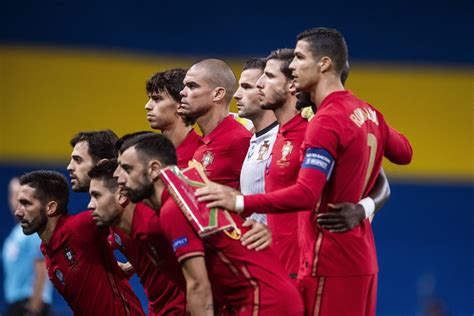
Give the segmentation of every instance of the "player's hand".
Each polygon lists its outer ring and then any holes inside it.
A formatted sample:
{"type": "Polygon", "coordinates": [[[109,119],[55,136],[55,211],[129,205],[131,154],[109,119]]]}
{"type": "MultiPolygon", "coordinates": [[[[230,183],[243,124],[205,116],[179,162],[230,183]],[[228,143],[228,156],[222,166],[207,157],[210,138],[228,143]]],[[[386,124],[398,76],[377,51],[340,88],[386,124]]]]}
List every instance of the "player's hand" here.
{"type": "Polygon", "coordinates": [[[207,207],[210,208],[219,207],[231,211],[235,211],[235,197],[241,194],[240,192],[232,188],[212,182],[203,187],[196,190],[195,195],[200,202],[208,202],[207,207]]]}
{"type": "Polygon", "coordinates": [[[317,215],[317,223],[323,228],[335,233],[341,233],[346,232],[350,230],[359,225],[361,221],[365,218],[365,212],[361,204],[347,203],[334,204],[328,204],[330,211],[326,213],[322,213],[317,215]]]}
{"type": "Polygon", "coordinates": [[[266,248],[270,245],[272,240],[272,236],[271,232],[266,225],[252,220],[246,220],[241,226],[247,227],[251,226],[251,229],[244,234],[241,239],[242,245],[247,247],[247,249],[252,250],[258,251],[262,250],[266,248]]]}
{"type": "Polygon", "coordinates": [[[134,274],[134,269],[131,263],[129,262],[121,263],[123,262],[117,261],[117,263],[120,268],[127,277],[129,277],[134,274]]]}

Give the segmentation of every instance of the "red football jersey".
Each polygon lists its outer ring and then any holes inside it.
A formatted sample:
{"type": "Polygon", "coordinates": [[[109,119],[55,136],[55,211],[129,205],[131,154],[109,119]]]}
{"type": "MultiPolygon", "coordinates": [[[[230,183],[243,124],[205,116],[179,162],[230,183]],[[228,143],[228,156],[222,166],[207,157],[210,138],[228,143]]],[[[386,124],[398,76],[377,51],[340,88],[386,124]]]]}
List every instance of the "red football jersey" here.
{"type": "Polygon", "coordinates": [[[316,212],[328,212],[328,203],[357,202],[370,191],[379,173],[384,154],[396,163],[405,163],[411,159],[412,152],[408,140],[402,135],[391,130],[386,123],[382,114],[365,102],[357,98],[348,91],[337,91],[327,96],[321,104],[315,116],[309,123],[305,137],[305,156],[296,185],[264,195],[245,196],[245,214],[258,210],[266,210],[270,212],[278,212],[310,208],[315,210],[306,216],[305,225],[301,227],[302,251],[305,257],[300,271],[302,275],[320,275],[335,276],[373,274],[378,271],[372,228],[368,220],[364,220],[360,225],[346,233],[331,233],[318,227],[315,220],[316,212]]]}
{"type": "Polygon", "coordinates": [[[157,266],[162,273],[176,284],[181,291],[186,291],[186,284],[182,273],[181,268],[169,243],[165,237],[161,225],[160,220],[155,211],[143,203],[138,203],[135,208],[132,221],[131,238],[138,243],[145,249],[153,263],[157,266]]]}
{"type": "Polygon", "coordinates": [[[176,147],[176,152],[178,161],[177,162],[177,166],[182,169],[188,167],[188,162],[192,159],[197,147],[201,144],[200,141],[201,138],[192,128],[182,143],[176,147]]]}
{"type": "MultiPolygon", "coordinates": [[[[110,227],[111,234],[109,239],[112,243],[113,248],[121,251],[132,265],[136,273],[139,278],[149,302],[149,311],[155,315],[185,315],[186,307],[185,301],[186,301],[184,292],[176,286],[176,284],[163,274],[148,254],[142,243],[134,240],[122,230],[116,227],[110,227]]],[[[134,208],[146,207],[139,204],[134,208]]]]}
{"type": "Polygon", "coordinates": [[[193,157],[197,161],[201,163],[208,178],[212,181],[238,189],[240,181],[240,172],[250,143],[251,133],[241,124],[235,120],[232,116],[228,116],[210,133],[200,140],[201,145],[197,149],[193,157]]]}
{"type": "MultiPolygon", "coordinates": [[[[297,290],[270,249],[266,249],[258,252],[242,247],[240,240],[232,239],[222,231],[210,237],[201,239],[193,229],[190,224],[172,198],[168,198],[161,207],[160,214],[162,228],[173,248],[179,261],[195,256],[204,256],[213,292],[214,301],[221,309],[222,315],[303,315],[303,309],[302,300],[297,290]]],[[[238,215],[232,214],[233,218],[244,233],[247,229],[241,227],[242,221],[238,215]]]]}
{"type": "Polygon", "coordinates": [[[124,274],[118,266],[114,255],[107,239],[109,229],[105,227],[97,228],[90,211],[85,211],[76,215],[64,216],[60,218],[48,244],[42,243],[41,250],[44,256],[49,278],[71,308],[75,315],[114,315],[118,316],[129,315],[144,315],[140,302],[133,292],[124,274]]]}
{"type": "MultiPolygon", "coordinates": [[[[302,118],[298,113],[294,118],[281,126],[275,141],[272,151],[271,162],[265,177],[265,192],[272,192],[289,186],[295,184],[301,164],[301,147],[303,143],[308,121],[302,118]]],[[[292,213],[268,214],[267,219],[268,226],[272,233],[272,242],[271,246],[283,265],[286,271],[292,278],[296,279],[299,268],[300,253],[298,237],[298,223],[299,213],[291,212],[292,213]]]]}

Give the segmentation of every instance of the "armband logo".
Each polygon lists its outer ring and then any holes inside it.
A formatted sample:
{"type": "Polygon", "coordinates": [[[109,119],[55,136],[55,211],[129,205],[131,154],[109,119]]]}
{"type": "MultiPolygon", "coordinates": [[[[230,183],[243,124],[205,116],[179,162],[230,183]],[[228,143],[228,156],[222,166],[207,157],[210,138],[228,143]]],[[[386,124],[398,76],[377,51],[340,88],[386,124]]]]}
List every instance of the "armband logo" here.
{"type": "Polygon", "coordinates": [[[122,241],[120,237],[117,233],[114,233],[114,238],[115,242],[118,246],[123,247],[123,245],[122,241]]]}
{"type": "Polygon", "coordinates": [[[183,236],[174,240],[172,243],[173,250],[176,252],[177,250],[178,249],[184,246],[188,245],[188,238],[184,236],[183,236]]]}
{"type": "Polygon", "coordinates": [[[303,163],[301,168],[309,168],[320,171],[325,174],[327,179],[329,179],[331,175],[335,163],[334,159],[327,150],[320,148],[308,148],[306,151],[303,163]]]}

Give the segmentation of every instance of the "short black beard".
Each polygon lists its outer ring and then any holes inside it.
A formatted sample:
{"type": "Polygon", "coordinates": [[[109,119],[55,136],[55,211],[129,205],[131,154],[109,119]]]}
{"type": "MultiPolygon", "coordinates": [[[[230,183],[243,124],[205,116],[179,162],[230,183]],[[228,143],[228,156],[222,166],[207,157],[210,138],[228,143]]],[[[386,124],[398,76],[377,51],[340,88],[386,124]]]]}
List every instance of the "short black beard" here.
{"type": "Polygon", "coordinates": [[[306,107],[310,106],[312,107],[314,112],[315,112],[315,106],[310,97],[310,94],[307,92],[299,92],[297,95],[297,101],[295,106],[297,110],[300,110],[306,107]]]}
{"type": "Polygon", "coordinates": [[[154,186],[152,182],[148,182],[143,185],[143,186],[136,190],[127,190],[127,195],[129,198],[131,202],[136,203],[140,202],[145,199],[150,198],[154,193],[154,186]]]}
{"type": "Polygon", "coordinates": [[[47,224],[46,208],[42,208],[41,210],[40,208],[40,217],[38,221],[31,226],[24,228],[22,226],[23,233],[26,235],[31,235],[35,233],[38,233],[43,232],[47,224]]]}

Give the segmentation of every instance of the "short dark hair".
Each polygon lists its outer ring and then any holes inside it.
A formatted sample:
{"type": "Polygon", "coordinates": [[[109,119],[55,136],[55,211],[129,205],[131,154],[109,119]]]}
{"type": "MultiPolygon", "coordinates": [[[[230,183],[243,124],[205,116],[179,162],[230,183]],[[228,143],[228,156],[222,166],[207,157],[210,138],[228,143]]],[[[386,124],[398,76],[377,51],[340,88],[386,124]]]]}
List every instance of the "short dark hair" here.
{"type": "Polygon", "coordinates": [[[314,57],[319,58],[325,56],[331,58],[336,72],[340,74],[343,70],[348,59],[348,50],[346,42],[342,34],[338,30],[331,28],[324,28],[320,27],[306,30],[297,35],[297,41],[303,40],[307,42],[314,57]]]}
{"type": "Polygon", "coordinates": [[[116,159],[111,159],[103,162],[93,167],[88,173],[89,177],[92,179],[97,179],[103,181],[109,190],[114,191],[117,189],[118,185],[117,178],[113,176],[114,172],[117,168],[118,164],[116,159]]]}
{"type": "Polygon", "coordinates": [[[294,55],[294,50],[292,49],[286,48],[283,48],[272,51],[267,57],[266,60],[267,63],[270,60],[275,59],[282,62],[280,69],[281,72],[290,80],[294,79],[292,72],[289,67],[293,59],[294,55]]]}
{"type": "Polygon", "coordinates": [[[102,159],[109,159],[116,158],[118,154],[116,149],[115,144],[118,138],[116,134],[111,130],[107,129],[108,130],[92,131],[80,132],[75,135],[70,141],[71,146],[74,147],[78,143],[84,141],[88,143],[88,153],[93,159],[96,163],[102,159]]]}
{"type": "Polygon", "coordinates": [[[186,74],[186,70],[181,68],[175,68],[162,72],[158,72],[151,76],[146,82],[146,90],[148,94],[165,92],[169,94],[176,102],[180,102],[181,100],[180,92],[184,89],[184,85],[183,81],[186,74]]]}
{"type": "Polygon", "coordinates": [[[56,201],[58,205],[58,210],[60,213],[67,214],[68,210],[67,208],[69,196],[68,183],[65,176],[58,172],[50,170],[39,170],[23,174],[20,178],[20,185],[27,185],[35,189],[34,196],[44,205],[51,201],[56,201]]]}
{"type": "Polygon", "coordinates": [[[344,86],[347,80],[349,75],[350,69],[348,61],[347,60],[341,72],[340,79],[341,77],[341,82],[344,86]]]}
{"type": "MultiPolygon", "coordinates": [[[[165,92],[169,94],[174,101],[180,103],[181,101],[181,97],[180,93],[184,88],[184,83],[183,83],[187,70],[180,68],[174,68],[163,72],[158,72],[151,76],[146,82],[146,90],[147,94],[160,93],[165,92]]],[[[194,124],[196,120],[192,118],[185,116],[181,116],[186,126],[190,126],[194,124]]]]}
{"type": "Polygon", "coordinates": [[[123,136],[116,141],[115,147],[118,152],[122,153],[121,148],[125,141],[126,142],[128,139],[142,135],[151,134],[155,134],[154,132],[148,131],[139,131],[137,132],[131,133],[123,135],[123,136]]]}
{"type": "Polygon", "coordinates": [[[262,58],[254,58],[247,60],[244,64],[242,71],[248,70],[251,69],[258,69],[262,71],[264,70],[266,64],[266,60],[262,58]]]}
{"type": "Polygon", "coordinates": [[[140,133],[137,135],[129,134],[126,139],[122,141],[119,151],[121,154],[129,148],[134,147],[140,157],[144,160],[157,159],[165,166],[177,164],[176,150],[172,142],[164,135],[156,133],[140,133]]]}

